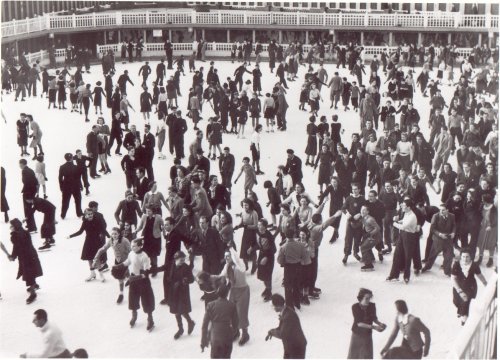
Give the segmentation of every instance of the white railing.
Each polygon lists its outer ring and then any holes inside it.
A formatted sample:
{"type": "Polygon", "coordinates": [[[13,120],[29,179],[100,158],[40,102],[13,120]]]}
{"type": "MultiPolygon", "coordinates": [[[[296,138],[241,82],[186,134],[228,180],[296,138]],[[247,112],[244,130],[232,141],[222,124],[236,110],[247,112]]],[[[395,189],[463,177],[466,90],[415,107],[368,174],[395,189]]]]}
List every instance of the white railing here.
{"type": "Polygon", "coordinates": [[[29,19],[11,21],[2,23],[2,29],[1,33],[4,38],[47,30],[59,30],[85,28],[107,28],[117,26],[152,26],[173,24],[181,25],[280,25],[293,27],[312,26],[323,28],[330,28],[334,26],[348,28],[362,28],[366,27],[381,28],[408,27],[417,28],[426,27],[447,29],[452,28],[498,31],[499,15],[465,15],[458,13],[430,12],[410,14],[386,14],[366,12],[324,13],[296,12],[270,12],[231,10],[216,10],[208,12],[198,12],[194,10],[176,9],[155,10],[155,11],[138,9],[130,11],[119,11],[78,15],[58,15],[53,13],[29,19]]]}
{"type": "Polygon", "coordinates": [[[461,330],[453,346],[448,355],[449,359],[492,359],[496,352],[497,326],[497,274],[495,273],[489,280],[489,282],[483,294],[479,298],[474,301],[478,302],[471,313],[465,325],[461,330]]]}

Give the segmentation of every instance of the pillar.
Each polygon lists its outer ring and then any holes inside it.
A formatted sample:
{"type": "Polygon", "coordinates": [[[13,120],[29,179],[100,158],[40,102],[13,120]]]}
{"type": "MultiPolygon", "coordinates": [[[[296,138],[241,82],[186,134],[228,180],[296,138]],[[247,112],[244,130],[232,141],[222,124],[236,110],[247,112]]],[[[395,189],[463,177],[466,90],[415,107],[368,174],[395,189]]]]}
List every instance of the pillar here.
{"type": "Polygon", "coordinates": [[[147,32],[144,28],[143,33],[143,38],[144,42],[147,42],[147,32]]]}
{"type": "Polygon", "coordinates": [[[205,40],[205,29],[202,29],[202,39],[205,40]]]}
{"type": "Polygon", "coordinates": [[[168,33],[169,39],[171,43],[173,42],[172,35],[172,30],[170,29],[169,28],[168,33]]]}
{"type": "Polygon", "coordinates": [[[282,42],[282,30],[279,30],[278,37],[278,41],[280,45],[282,42]]]}
{"type": "Polygon", "coordinates": [[[478,33],[478,43],[481,47],[482,45],[482,33],[478,33]]]}
{"type": "Polygon", "coordinates": [[[256,41],[256,30],[254,30],[256,29],[252,30],[252,43],[255,43],[256,41]]]}
{"type": "Polygon", "coordinates": [[[107,43],[108,32],[106,31],[104,31],[104,39],[103,44],[106,45],[107,43]]]}
{"type": "Polygon", "coordinates": [[[230,31],[228,28],[226,32],[227,36],[227,43],[231,43],[230,31]]]}
{"type": "Polygon", "coordinates": [[[195,28],[193,28],[193,41],[197,41],[197,29],[195,28]]]}
{"type": "Polygon", "coordinates": [[[118,44],[122,43],[121,42],[121,32],[119,29],[117,32],[117,36],[118,44]]]}
{"type": "Polygon", "coordinates": [[[490,30],[488,34],[488,46],[491,48],[493,46],[494,34],[491,30],[490,30]]]}
{"type": "Polygon", "coordinates": [[[393,33],[391,32],[389,32],[389,46],[393,46],[393,33]]]}
{"type": "Polygon", "coordinates": [[[360,32],[360,42],[361,46],[364,46],[364,32],[360,32]]]}
{"type": "Polygon", "coordinates": [[[305,32],[305,44],[308,45],[309,43],[309,32],[307,29],[305,32]]]}
{"type": "Polygon", "coordinates": [[[448,40],[447,38],[448,44],[450,44],[452,43],[452,34],[450,33],[448,33],[448,40]]]}
{"type": "Polygon", "coordinates": [[[422,42],[422,33],[419,32],[418,34],[418,38],[417,43],[419,47],[421,46],[422,42]]]}

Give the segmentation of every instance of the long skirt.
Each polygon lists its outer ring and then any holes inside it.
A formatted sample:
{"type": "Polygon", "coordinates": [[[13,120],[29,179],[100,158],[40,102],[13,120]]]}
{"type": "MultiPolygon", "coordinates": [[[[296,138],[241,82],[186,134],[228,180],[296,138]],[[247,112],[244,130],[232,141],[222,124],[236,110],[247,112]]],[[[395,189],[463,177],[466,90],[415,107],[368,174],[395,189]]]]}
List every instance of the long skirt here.
{"type": "Polygon", "coordinates": [[[249,310],[249,306],[250,294],[249,285],[244,287],[232,287],[230,291],[229,301],[235,303],[238,315],[238,328],[243,329],[248,328],[249,324],[248,314],[249,310]]]}
{"type": "Polygon", "coordinates": [[[371,334],[363,335],[357,334],[353,332],[351,338],[347,359],[373,359],[373,342],[371,334]]]}
{"type": "Polygon", "coordinates": [[[240,258],[246,260],[250,260],[253,258],[253,254],[248,254],[247,252],[250,247],[253,247],[256,242],[256,230],[245,228],[243,232],[242,240],[241,244],[240,253],[240,258]]]}
{"type": "Polygon", "coordinates": [[[494,255],[495,246],[497,245],[497,227],[492,227],[488,232],[485,225],[481,223],[481,227],[478,238],[478,246],[480,250],[481,255],[485,249],[489,251],[489,255],[492,256],[494,255]]]}
{"type": "Polygon", "coordinates": [[[318,149],[317,143],[317,139],[315,135],[310,135],[308,136],[307,145],[305,151],[306,155],[311,156],[315,156],[317,153],[317,147],[318,149]]]}

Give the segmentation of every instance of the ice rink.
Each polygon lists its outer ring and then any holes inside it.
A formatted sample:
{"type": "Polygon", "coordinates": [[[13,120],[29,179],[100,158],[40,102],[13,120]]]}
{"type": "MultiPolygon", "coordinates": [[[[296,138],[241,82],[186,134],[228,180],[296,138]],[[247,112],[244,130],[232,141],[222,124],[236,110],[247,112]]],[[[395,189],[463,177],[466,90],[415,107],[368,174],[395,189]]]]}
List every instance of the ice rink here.
{"type": "MultiPolygon", "coordinates": [[[[27,296],[23,282],[15,280],[18,265],[0,254],[0,290],[3,298],[0,302],[0,357],[17,357],[22,353],[39,349],[41,336],[32,323],[32,313],[39,308],[47,309],[50,319],[62,329],[69,350],[84,347],[91,357],[142,358],[209,358],[209,350],[201,354],[200,343],[204,304],[200,299],[202,293],[195,282],[191,287],[192,317],[196,324],[193,334],[183,336],[176,341],[172,338],[177,329],[176,321],[167,306],[158,305],[163,296],[162,273],[152,280],[157,305],[154,314],[155,328],[151,334],[146,331],[146,315],[139,311],[139,321],[133,330],[129,326],[130,313],[126,301],[120,305],[115,304],[119,283],[106,272],[107,281],[86,283],[84,279],[88,276],[88,265],[80,257],[84,236],[66,239],[68,235],[79,229],[81,222],[76,216],[72,202],[66,220],[60,220],[61,195],[58,184],[58,167],[64,163],[64,154],[79,149],[85,150],[86,136],[97,119],[91,104],[90,123],[84,122],[84,115],[70,112],[69,95],[66,104],[67,110],[48,110],[46,98],[27,98],[25,102],[14,102],[14,94],[2,97],[2,109],[8,123],[1,123],[1,162],[7,173],[7,198],[11,207],[10,218],[23,218],[21,190],[21,172],[18,165],[20,151],[16,141],[16,122],[20,112],[31,113],[42,129],[47,177],[47,198],[57,206],[57,224],[56,245],[50,252],[38,253],[45,275],[37,280],[41,287],[36,301],[30,305],[24,304],[27,296]]],[[[326,231],[319,252],[318,286],[322,289],[321,298],[302,308],[299,314],[308,343],[306,356],[312,358],[346,358],[348,350],[352,321],[351,307],[361,286],[373,290],[379,319],[389,326],[383,333],[373,332],[374,352],[377,358],[393,327],[395,316],[394,300],[406,299],[411,313],[419,317],[431,329],[432,339],[429,358],[445,358],[461,328],[452,299],[452,282],[438,269],[443,257],[439,258],[432,271],[418,277],[413,275],[409,284],[386,282],[392,261],[392,254],[385,257],[384,262],[375,264],[375,272],[360,272],[360,264],[351,256],[346,266],[342,264],[345,221],[343,216],[340,229],[341,238],[331,246],[328,242],[332,229],[326,231]]],[[[320,193],[316,175],[311,167],[305,167],[306,128],[309,114],[298,109],[300,88],[307,67],[300,67],[299,79],[291,83],[286,97],[290,107],[287,114],[288,128],[286,132],[262,133],[261,150],[261,168],[266,174],[258,177],[259,184],[254,189],[268,219],[267,196],[263,186],[265,180],[275,181],[276,167],[286,162],[286,149],[291,147],[302,160],[305,190],[315,197],[320,193]]],[[[278,316],[269,303],[262,302],[263,285],[255,276],[247,275],[251,291],[249,341],[243,348],[234,343],[233,358],[281,358],[283,353],[281,340],[264,341],[267,331],[278,325],[278,316]]],[[[115,223],[113,214],[126,189],[125,177],[120,168],[121,158],[113,154],[108,160],[112,173],[91,181],[90,196],[83,196],[83,208],[92,200],[97,201],[110,229],[115,223]]],[[[140,63],[124,64],[117,62],[114,83],[127,68],[135,86],[127,85],[128,98],[137,112],[131,112],[131,121],[143,135],[143,120],[139,110],[140,78],[138,74],[140,63]]],[[[359,129],[359,115],[353,111],[347,112],[329,110],[329,89],[323,88],[319,115],[326,115],[331,123],[331,115],[338,114],[345,132],[343,138],[345,145],[350,146],[350,135],[359,129]]],[[[247,125],[246,139],[237,139],[235,135],[223,135],[223,146],[229,146],[236,159],[236,172],[241,166],[241,158],[249,155],[251,126],[247,125]]],[[[169,153],[166,160],[154,159],[155,175],[160,191],[166,194],[170,183],[169,171],[173,158],[169,153]]],[[[421,117],[421,130],[428,139],[429,98],[423,98],[417,91],[414,101],[421,117]]],[[[270,72],[266,61],[261,64],[263,93],[270,91],[278,78],[270,72]]],[[[186,115],[188,89],[192,82],[192,73],[181,78],[180,110],[186,115]]],[[[231,215],[241,212],[239,202],[243,197],[243,180],[233,187],[231,215]]],[[[215,61],[222,84],[238,65],[226,61],[215,61]]],[[[100,64],[91,67],[91,74],[83,74],[84,81],[93,85],[99,80],[104,82],[100,64]]],[[[281,283],[283,271],[276,265],[273,276],[273,292],[284,293],[281,283]]],[[[2,241],[10,251],[9,226],[2,222],[0,228],[2,241]]],[[[205,103],[199,128],[205,131],[207,118],[213,115],[212,109],[205,103]]],[[[189,129],[185,137],[186,151],[194,136],[192,121],[186,117],[189,129]]],[[[447,105],[452,97],[452,87],[441,86],[447,105]]],[[[439,198],[429,187],[428,191],[433,205],[439,205],[439,198]]],[[[34,247],[42,246],[42,241],[39,233],[32,235],[34,247]]],[[[423,255],[428,229],[427,223],[420,247],[423,255]]],[[[211,173],[218,174],[218,162],[211,161],[211,173]]],[[[340,75],[355,80],[346,69],[340,69],[340,75]]],[[[110,110],[104,108],[104,119],[110,124],[110,110]]],[[[242,229],[235,233],[236,244],[240,244],[242,229]]],[[[333,75],[334,65],[326,64],[329,77],[333,75]]],[[[152,115],[152,133],[156,132],[156,116],[152,115]]],[[[493,274],[492,270],[482,267],[487,279],[493,274]]],[[[196,67],[205,66],[205,76],[210,64],[197,62],[196,67]]],[[[195,275],[201,268],[201,258],[195,264],[195,275]]],[[[36,214],[37,225],[40,230],[42,215],[36,214]]],[[[203,139],[203,148],[207,154],[209,144],[203,139]]],[[[158,61],[151,61],[153,76],[158,61]]],[[[108,251],[109,263],[113,264],[113,253],[108,251]]],[[[478,298],[485,288],[479,283],[478,298]]],[[[34,163],[29,156],[28,165],[34,169],[34,163]]],[[[148,82],[149,90],[154,79],[151,75],[148,82]]],[[[244,80],[252,79],[251,74],[245,74],[244,80]]],[[[163,250],[158,263],[163,264],[163,250]]],[[[173,74],[173,70],[167,70],[167,77],[173,74]]],[[[454,157],[451,164],[456,168],[456,161],[454,157]]],[[[387,89],[383,84],[381,94],[387,89]]],[[[401,341],[400,335],[395,344],[401,341]]]]}

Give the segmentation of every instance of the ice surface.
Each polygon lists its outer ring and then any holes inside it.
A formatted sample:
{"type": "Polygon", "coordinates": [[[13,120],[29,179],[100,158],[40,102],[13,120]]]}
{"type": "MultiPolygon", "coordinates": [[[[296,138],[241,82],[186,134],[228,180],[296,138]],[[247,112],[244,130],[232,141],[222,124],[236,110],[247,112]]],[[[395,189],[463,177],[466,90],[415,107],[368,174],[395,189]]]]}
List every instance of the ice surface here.
{"type": "MultiPolygon", "coordinates": [[[[92,357],[154,357],[209,358],[209,349],[202,354],[199,347],[204,305],[199,299],[202,294],[196,285],[191,285],[192,317],[197,323],[193,334],[174,341],[173,336],[177,329],[175,319],[166,306],[159,305],[163,292],[161,275],[152,280],[157,306],[154,315],[156,327],[152,333],[146,332],[146,317],[141,311],[136,328],[130,329],[128,323],[130,315],[126,301],[120,306],[115,304],[119,284],[107,273],[107,282],[84,283],[88,274],[88,264],[79,259],[84,236],[67,240],[66,236],[76,231],[80,225],[72,202],[66,220],[60,220],[61,194],[57,185],[58,167],[64,163],[64,153],[81,149],[85,152],[86,136],[97,117],[91,109],[91,123],[84,123],[84,116],[65,110],[47,110],[47,98],[27,98],[26,102],[14,102],[14,95],[3,95],[2,108],[8,124],[1,123],[1,162],[7,173],[7,197],[11,206],[10,217],[23,217],[21,194],[21,174],[18,164],[20,152],[16,142],[16,122],[20,112],[30,113],[42,128],[49,200],[57,206],[57,246],[50,251],[39,254],[45,275],[37,280],[41,287],[36,302],[28,306],[24,303],[27,294],[21,281],[16,281],[17,263],[11,263],[1,254],[0,290],[4,299],[0,301],[0,357],[16,357],[22,353],[39,349],[41,336],[31,322],[33,311],[39,308],[47,309],[50,319],[61,328],[69,350],[85,347],[92,357]]],[[[386,256],[383,264],[376,262],[375,272],[361,273],[360,264],[351,257],[346,266],[342,265],[344,224],[344,217],[340,226],[341,239],[330,246],[331,228],[326,231],[320,250],[318,286],[322,289],[321,299],[303,307],[299,314],[308,343],[307,356],[313,358],[346,358],[348,350],[352,321],[351,307],[361,286],[373,290],[379,319],[389,325],[384,333],[373,332],[375,358],[379,354],[391,331],[395,316],[394,300],[405,298],[412,314],[419,316],[432,332],[430,358],[444,358],[461,328],[452,300],[452,283],[439,270],[440,258],[431,272],[419,277],[412,276],[410,284],[384,282],[390,270],[392,256],[386,256]]],[[[298,110],[300,88],[306,68],[300,67],[299,80],[290,83],[287,98],[290,107],[288,111],[288,132],[262,135],[261,150],[263,176],[259,176],[256,190],[262,206],[268,201],[262,183],[268,179],[275,181],[276,167],[286,162],[286,148],[293,148],[304,164],[306,141],[305,130],[309,114],[298,110]]],[[[248,280],[251,290],[249,343],[242,347],[235,344],[232,356],[236,358],[282,358],[282,343],[278,340],[264,341],[267,331],[278,325],[278,317],[269,303],[263,303],[260,296],[264,285],[250,274],[248,280]]],[[[114,154],[108,161],[113,173],[91,182],[90,197],[83,196],[84,207],[91,200],[98,201],[109,227],[115,226],[113,214],[126,189],[124,176],[119,165],[121,158],[114,154]]],[[[323,100],[319,114],[330,118],[336,112],[345,130],[344,141],[349,147],[351,133],[359,129],[358,113],[329,110],[329,90],[324,88],[322,92],[323,100]]],[[[247,125],[246,139],[236,139],[236,135],[223,135],[223,142],[236,156],[236,169],[240,169],[242,157],[249,156],[251,125],[247,125]]],[[[136,86],[127,85],[130,101],[138,112],[141,78],[137,76],[140,64],[118,64],[114,81],[127,68],[136,86]]],[[[154,160],[155,175],[161,191],[165,194],[170,183],[169,174],[172,158],[169,153],[167,160],[154,160]]],[[[429,137],[427,125],[429,109],[428,98],[422,98],[417,91],[415,104],[420,113],[422,132],[429,137]]],[[[305,188],[315,196],[319,193],[316,173],[309,167],[303,167],[305,188]]],[[[192,82],[192,74],[187,73],[181,80],[180,108],[186,114],[187,94],[192,82]]],[[[263,93],[270,91],[277,78],[270,72],[266,63],[261,63],[263,93]]],[[[221,81],[232,75],[236,65],[229,62],[216,61],[221,81]]],[[[233,189],[233,215],[241,210],[238,205],[244,194],[241,181],[233,189]]],[[[90,74],[84,74],[84,80],[94,85],[97,80],[103,81],[100,66],[92,66],[90,74]]],[[[281,285],[282,269],[276,265],[273,278],[273,290],[284,294],[281,285]]],[[[1,223],[0,230],[2,242],[10,249],[8,224],[1,223]]],[[[207,118],[214,113],[209,105],[204,105],[200,129],[205,130],[207,118]]],[[[131,112],[131,120],[143,134],[142,114],[131,112]]],[[[191,119],[187,119],[189,128],[185,138],[186,149],[194,135],[191,119]]],[[[442,86],[447,104],[452,97],[452,87],[442,86]]],[[[432,205],[439,205],[439,197],[429,190],[432,205]]],[[[39,233],[32,236],[36,248],[42,244],[39,233]]],[[[106,123],[110,125],[110,111],[104,108],[106,123]]],[[[334,71],[333,64],[325,66],[331,78],[334,71]]],[[[346,70],[340,69],[341,75],[356,80],[346,70]]],[[[197,63],[197,67],[204,66],[207,74],[210,63],[197,63]]],[[[156,131],[156,117],[152,116],[152,133],[156,131]]],[[[201,268],[201,259],[196,259],[195,272],[201,268]]],[[[234,236],[238,245],[241,238],[240,229],[234,236]]],[[[425,247],[425,236],[421,241],[421,253],[425,247]]],[[[40,229],[41,215],[37,214],[37,224],[40,229]]],[[[208,144],[204,138],[203,148],[208,151],[208,144]]],[[[217,162],[211,162],[212,169],[217,169],[217,162]]],[[[108,251],[111,265],[114,256],[108,251]]],[[[29,166],[34,168],[34,162],[29,159],[29,166]]],[[[484,288],[479,284],[479,297],[484,288]]],[[[157,62],[152,61],[153,74],[157,62]]],[[[264,205],[264,215],[270,215],[264,205]]],[[[154,79],[150,75],[149,88],[154,79]]],[[[243,80],[252,78],[247,73],[243,80]]],[[[163,263],[163,252],[158,262],[163,263]]],[[[457,166],[454,158],[451,165],[457,166]]]]}

